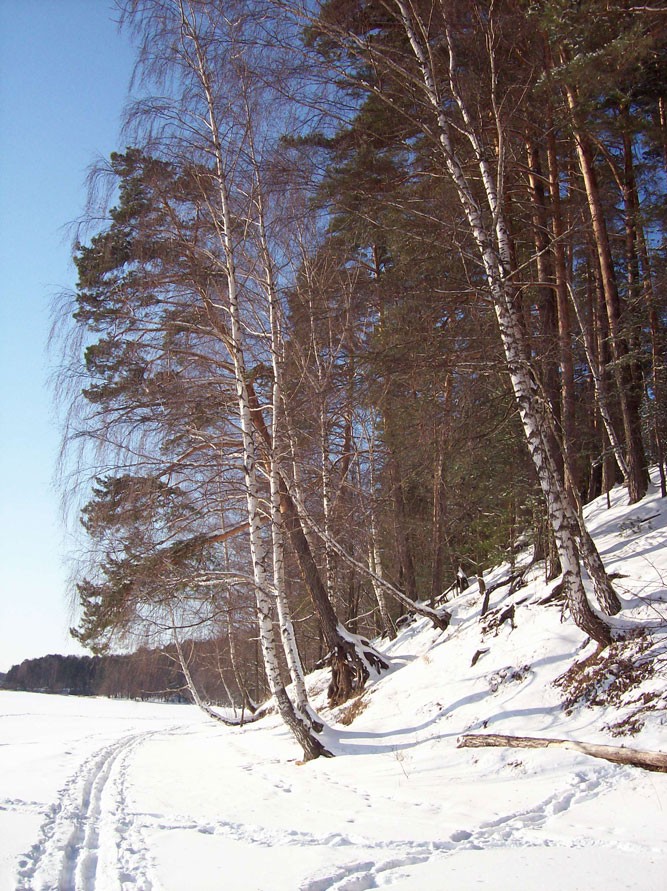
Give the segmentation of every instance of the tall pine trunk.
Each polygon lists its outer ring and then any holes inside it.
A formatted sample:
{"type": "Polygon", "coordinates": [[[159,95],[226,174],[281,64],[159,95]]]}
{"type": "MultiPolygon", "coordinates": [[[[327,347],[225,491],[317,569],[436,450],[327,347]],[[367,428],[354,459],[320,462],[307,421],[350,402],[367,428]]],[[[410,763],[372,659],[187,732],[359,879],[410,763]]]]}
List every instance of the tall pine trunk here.
{"type": "Polygon", "coordinates": [[[633,154],[633,143],[631,133],[631,122],[627,105],[623,105],[621,111],[624,120],[623,137],[624,161],[623,194],[625,203],[627,264],[630,290],[638,301],[643,298],[643,308],[649,324],[651,349],[652,431],[661,484],[661,493],[663,497],[667,496],[667,478],[665,472],[665,452],[660,423],[660,408],[663,403],[663,383],[661,371],[664,360],[664,338],[657,313],[652,269],[642,221],[633,154]]]}
{"type": "Polygon", "coordinates": [[[549,190],[551,209],[551,247],[553,262],[558,324],[558,346],[561,381],[561,411],[566,460],[569,464],[575,486],[580,482],[581,475],[580,468],[576,467],[576,446],[575,383],[571,324],[569,308],[567,270],[565,255],[564,239],[565,229],[560,191],[560,180],[555,136],[552,124],[547,131],[547,161],[549,190]]]}
{"type": "Polygon", "coordinates": [[[585,188],[609,326],[614,378],[616,383],[623,424],[628,472],[628,490],[630,503],[635,503],[645,495],[648,485],[648,471],[641,434],[640,406],[642,394],[637,378],[641,376],[631,355],[626,338],[622,330],[622,310],[602,201],[597,178],[593,163],[591,144],[579,120],[578,105],[575,90],[567,84],[564,89],[570,112],[578,161],[585,188]]]}
{"type": "MultiPolygon", "coordinates": [[[[413,19],[413,7],[404,0],[395,0],[402,23],[420,69],[425,96],[435,118],[443,162],[456,189],[480,257],[497,318],[508,371],[519,411],[529,452],[545,499],[548,514],[557,544],[563,572],[564,585],[573,619],[582,630],[603,646],[612,642],[609,626],[596,615],[588,602],[582,579],[576,539],[579,523],[550,448],[549,438],[525,342],[524,328],[517,311],[515,293],[509,281],[511,254],[508,231],[497,193],[497,182],[503,178],[494,176],[471,114],[458,88],[456,55],[447,11],[443,7],[446,47],[449,55],[448,88],[460,115],[457,127],[470,143],[481,180],[492,224],[487,226],[450,133],[450,125],[444,110],[445,106],[431,62],[432,57],[423,40],[424,26],[413,19]]],[[[502,122],[497,118],[498,133],[502,135],[502,122]]],[[[498,164],[502,164],[502,151],[498,150],[498,164]]]]}

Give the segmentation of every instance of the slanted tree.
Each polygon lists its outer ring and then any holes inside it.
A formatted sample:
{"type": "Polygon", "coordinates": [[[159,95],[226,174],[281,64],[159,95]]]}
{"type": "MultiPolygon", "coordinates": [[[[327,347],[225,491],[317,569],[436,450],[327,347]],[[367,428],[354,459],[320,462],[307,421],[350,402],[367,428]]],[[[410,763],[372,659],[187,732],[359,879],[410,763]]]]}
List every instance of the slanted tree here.
{"type": "Polygon", "coordinates": [[[507,366],[533,463],[543,490],[562,565],[572,613],[577,624],[600,643],[607,644],[611,639],[609,627],[594,613],[588,603],[582,581],[577,538],[588,563],[595,565],[596,588],[603,607],[612,612],[619,608],[618,601],[600,565],[560,473],[549,434],[551,426],[543,409],[517,299],[517,287],[513,277],[513,251],[503,200],[503,186],[507,172],[507,108],[512,106],[515,93],[526,88],[530,74],[519,69],[514,83],[504,81],[508,70],[498,67],[506,60],[502,36],[510,36],[509,19],[478,3],[470,10],[458,6],[431,8],[429,15],[400,0],[384,8],[388,18],[401,28],[406,44],[397,50],[395,38],[382,42],[376,34],[370,45],[362,22],[358,30],[335,19],[327,21],[328,6],[320,19],[321,32],[343,49],[351,59],[372,63],[374,75],[355,81],[395,106],[391,92],[384,91],[384,81],[406,80],[415,90],[423,134],[430,138],[454,187],[474,241],[498,323],[507,366]],[[475,45],[471,42],[475,34],[484,36],[487,69],[473,70],[470,61],[475,58],[475,45]]]}

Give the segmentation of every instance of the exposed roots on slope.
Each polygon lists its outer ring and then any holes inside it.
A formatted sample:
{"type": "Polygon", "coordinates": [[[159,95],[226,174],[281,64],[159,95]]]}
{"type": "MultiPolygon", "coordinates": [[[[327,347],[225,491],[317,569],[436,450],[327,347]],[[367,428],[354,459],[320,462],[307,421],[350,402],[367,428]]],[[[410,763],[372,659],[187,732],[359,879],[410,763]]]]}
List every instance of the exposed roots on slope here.
{"type": "Polygon", "coordinates": [[[348,633],[327,657],[324,661],[331,666],[331,680],[328,690],[328,702],[331,707],[339,705],[362,692],[371,673],[379,674],[388,669],[388,664],[376,650],[364,639],[353,636],[348,633]]]}
{"type": "Polygon", "coordinates": [[[575,663],[553,683],[565,693],[563,707],[568,713],[579,707],[612,707],[620,711],[619,720],[604,726],[614,736],[637,734],[642,728],[647,714],[660,709],[667,709],[667,691],[664,683],[649,683],[656,674],[667,674],[667,644],[662,637],[657,639],[644,629],[629,637],[615,641],[608,647],[602,650],[598,649],[586,659],[575,663]]]}

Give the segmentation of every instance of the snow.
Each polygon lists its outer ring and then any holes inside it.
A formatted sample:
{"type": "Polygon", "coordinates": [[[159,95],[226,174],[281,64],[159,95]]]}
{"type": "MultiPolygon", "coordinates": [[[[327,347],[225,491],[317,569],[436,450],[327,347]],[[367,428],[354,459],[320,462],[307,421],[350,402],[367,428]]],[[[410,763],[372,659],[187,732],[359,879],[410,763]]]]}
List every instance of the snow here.
{"type": "MultiPolygon", "coordinates": [[[[515,629],[507,622],[484,633],[476,584],[448,604],[454,618],[447,632],[436,631],[425,618],[411,623],[392,644],[374,642],[391,661],[392,671],[370,686],[360,701],[331,711],[324,708],[325,672],[309,677],[310,693],[326,722],[325,743],[338,757],[300,764],[300,751],[274,714],[242,729],[219,726],[192,706],[0,692],[0,891],[51,889],[188,891],[341,891],[439,889],[559,889],[667,891],[667,776],[561,749],[456,748],[461,733],[488,732],[564,738],[667,752],[667,701],[667,508],[654,489],[641,504],[628,507],[621,488],[587,508],[587,519],[609,571],[623,574],[614,582],[625,608],[612,624],[626,630],[649,625],[643,653],[657,654],[654,671],[609,702],[563,710],[564,691],[552,681],[595,650],[557,604],[538,605],[556,583],[546,584],[538,566],[528,574],[528,583],[510,596],[507,586],[491,594],[491,609],[515,605],[515,629]],[[633,736],[614,736],[613,725],[634,717],[640,730],[633,736]],[[351,707],[358,712],[351,723],[343,723],[351,707]],[[651,696],[652,710],[641,710],[651,696]]],[[[509,571],[506,565],[485,576],[489,586],[509,571]]]]}

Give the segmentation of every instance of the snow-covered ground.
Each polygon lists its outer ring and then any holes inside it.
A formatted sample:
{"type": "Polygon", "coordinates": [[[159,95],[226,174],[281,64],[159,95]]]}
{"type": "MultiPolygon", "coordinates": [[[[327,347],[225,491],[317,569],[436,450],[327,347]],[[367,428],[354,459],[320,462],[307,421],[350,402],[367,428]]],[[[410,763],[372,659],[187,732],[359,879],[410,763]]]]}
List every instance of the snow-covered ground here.
{"type": "MultiPolygon", "coordinates": [[[[313,675],[310,687],[328,725],[326,743],[338,756],[300,765],[300,752],[274,715],[239,730],[216,725],[192,707],[0,692],[0,889],[45,889],[205,891],[357,891],[385,887],[401,891],[437,889],[667,891],[667,776],[561,749],[457,748],[457,738],[467,732],[550,736],[667,752],[667,506],[655,493],[629,509],[619,488],[608,510],[604,499],[586,509],[590,525],[625,606],[614,626],[650,630],[569,676],[570,684],[555,686],[553,681],[595,651],[555,602],[539,605],[553,587],[532,569],[524,586],[510,595],[507,585],[491,595],[491,614],[482,622],[476,585],[448,605],[454,618],[447,632],[437,632],[423,620],[413,623],[387,648],[394,669],[354,703],[331,712],[321,707],[326,675],[313,675]],[[513,604],[515,625],[497,620],[513,604]]],[[[488,586],[501,579],[509,568],[502,566],[486,577],[488,586]]]]}

